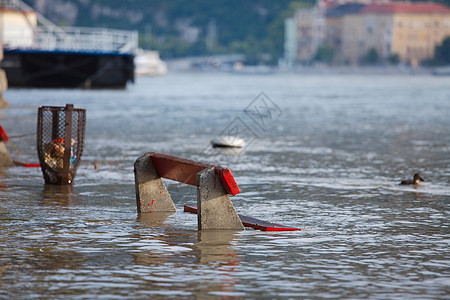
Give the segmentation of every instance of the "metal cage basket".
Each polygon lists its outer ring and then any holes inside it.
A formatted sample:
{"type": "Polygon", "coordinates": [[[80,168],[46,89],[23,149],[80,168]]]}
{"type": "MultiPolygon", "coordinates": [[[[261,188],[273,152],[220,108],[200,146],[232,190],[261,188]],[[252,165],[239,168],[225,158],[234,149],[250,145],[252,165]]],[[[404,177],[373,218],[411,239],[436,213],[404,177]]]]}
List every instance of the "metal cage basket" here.
{"type": "Polygon", "coordinates": [[[38,156],[45,183],[60,185],[72,184],[78,167],[83,150],[84,142],[86,115],[85,109],[74,108],[72,104],[68,104],[64,107],[59,107],[43,106],[38,109],[37,134],[37,146],[38,156]]]}

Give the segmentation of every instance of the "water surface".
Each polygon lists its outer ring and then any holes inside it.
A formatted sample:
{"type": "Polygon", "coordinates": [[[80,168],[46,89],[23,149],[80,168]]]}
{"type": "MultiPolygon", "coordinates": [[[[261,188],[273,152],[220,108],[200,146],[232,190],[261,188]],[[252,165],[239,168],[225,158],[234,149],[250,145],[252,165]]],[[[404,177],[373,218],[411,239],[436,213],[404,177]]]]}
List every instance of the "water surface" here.
{"type": "Polygon", "coordinates": [[[67,102],[87,110],[86,140],[82,159],[73,187],[45,186],[40,169],[16,167],[0,170],[0,297],[7,299],[51,298],[56,299],[120,298],[124,299],[173,298],[192,299],[252,298],[443,299],[450,293],[449,230],[450,174],[450,92],[448,78],[423,75],[320,75],[276,74],[267,76],[212,73],[172,73],[165,77],[142,78],[125,90],[10,89],[4,95],[11,105],[0,112],[0,122],[12,139],[7,146],[15,160],[37,162],[35,130],[38,106],[47,105],[64,106],[67,102]],[[300,232],[269,233],[251,230],[198,232],[196,215],[183,213],[183,205],[196,203],[196,189],[171,181],[166,182],[177,208],[174,214],[136,215],[133,164],[138,157],[150,150],[223,165],[231,169],[242,192],[231,199],[239,213],[300,228],[300,232]],[[211,139],[229,132],[230,124],[244,125],[249,143],[242,152],[218,152],[208,147],[211,139]],[[263,91],[274,109],[260,122],[245,112],[263,91]],[[398,186],[399,180],[409,178],[418,170],[426,180],[420,187],[398,186]]]}

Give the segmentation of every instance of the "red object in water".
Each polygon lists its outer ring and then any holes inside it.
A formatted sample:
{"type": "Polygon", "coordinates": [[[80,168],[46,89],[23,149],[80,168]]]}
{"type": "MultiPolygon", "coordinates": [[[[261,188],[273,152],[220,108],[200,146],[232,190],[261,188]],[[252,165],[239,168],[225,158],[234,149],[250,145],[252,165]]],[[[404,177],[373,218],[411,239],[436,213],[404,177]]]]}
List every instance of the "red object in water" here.
{"type": "Polygon", "coordinates": [[[16,166],[31,167],[40,167],[40,164],[32,163],[26,163],[17,161],[13,161],[16,166]]]}
{"type": "MultiPolygon", "coordinates": [[[[301,229],[299,228],[290,227],[279,224],[269,222],[250,217],[241,215],[242,214],[238,214],[244,226],[263,231],[301,231],[301,229]]],[[[196,214],[198,213],[197,207],[195,206],[191,206],[185,205],[184,207],[184,211],[196,214]]]]}
{"type": "Polygon", "coordinates": [[[41,165],[40,164],[32,163],[28,163],[24,165],[26,166],[24,167],[40,167],[41,165]]]}
{"type": "Polygon", "coordinates": [[[2,126],[0,126],[0,141],[2,141],[6,142],[10,139],[9,138],[6,133],[6,132],[2,126]]]}
{"type": "Polygon", "coordinates": [[[235,180],[232,174],[230,169],[223,169],[223,168],[219,166],[214,166],[215,172],[218,176],[222,184],[222,185],[228,194],[235,195],[239,193],[240,193],[240,189],[235,180]]]}

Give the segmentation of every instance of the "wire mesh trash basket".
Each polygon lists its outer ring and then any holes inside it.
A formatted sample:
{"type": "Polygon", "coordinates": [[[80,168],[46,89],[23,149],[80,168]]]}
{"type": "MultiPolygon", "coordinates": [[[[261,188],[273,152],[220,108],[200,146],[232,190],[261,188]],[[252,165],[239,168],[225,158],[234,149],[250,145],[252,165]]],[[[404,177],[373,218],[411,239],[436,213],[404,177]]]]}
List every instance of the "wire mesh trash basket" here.
{"type": "Polygon", "coordinates": [[[86,113],[85,109],[74,108],[72,104],[68,104],[64,107],[57,107],[43,106],[38,109],[37,134],[37,144],[38,156],[43,174],[44,179],[47,184],[63,185],[72,184],[79,164],[83,149],[84,141],[86,117],[86,113]]]}

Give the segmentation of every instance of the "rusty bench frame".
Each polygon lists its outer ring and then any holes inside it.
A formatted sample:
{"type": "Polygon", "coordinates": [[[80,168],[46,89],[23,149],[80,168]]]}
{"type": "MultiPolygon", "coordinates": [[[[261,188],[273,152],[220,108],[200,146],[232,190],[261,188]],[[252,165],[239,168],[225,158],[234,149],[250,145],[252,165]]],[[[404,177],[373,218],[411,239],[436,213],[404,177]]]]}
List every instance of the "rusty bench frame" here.
{"type": "Polygon", "coordinates": [[[164,178],[195,186],[197,186],[198,230],[243,230],[244,227],[228,195],[236,195],[240,190],[230,170],[221,166],[198,162],[169,155],[153,152],[148,152],[137,159],[134,165],[136,199],[137,209],[138,213],[167,212],[172,212],[177,211],[165,185],[161,178],[164,178]]]}

